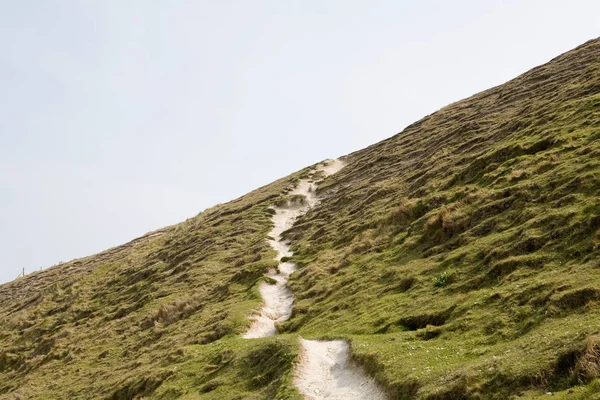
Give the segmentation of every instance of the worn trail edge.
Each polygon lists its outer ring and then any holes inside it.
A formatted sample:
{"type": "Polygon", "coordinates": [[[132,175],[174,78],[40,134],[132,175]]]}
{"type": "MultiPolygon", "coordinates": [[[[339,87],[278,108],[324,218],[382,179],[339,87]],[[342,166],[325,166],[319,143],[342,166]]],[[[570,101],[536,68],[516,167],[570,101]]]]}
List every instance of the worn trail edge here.
{"type": "Polygon", "coordinates": [[[300,339],[302,349],[300,359],[295,372],[294,384],[307,400],[333,399],[338,400],[352,400],[367,399],[372,400],[387,399],[385,392],[378,386],[374,379],[366,375],[362,369],[351,362],[349,344],[342,340],[321,341],[300,339]]]}
{"type": "MultiPolygon", "coordinates": [[[[274,226],[270,234],[269,244],[277,251],[276,259],[279,263],[276,271],[270,271],[265,275],[274,280],[274,284],[264,282],[258,287],[263,300],[263,305],[258,314],[252,317],[253,322],[249,330],[245,333],[244,338],[259,338],[277,335],[276,323],[290,319],[294,300],[294,295],[287,285],[289,277],[297,268],[293,262],[281,262],[282,258],[291,256],[290,243],[282,238],[282,233],[292,227],[296,220],[319,202],[316,192],[315,179],[332,175],[340,170],[344,164],[339,160],[327,160],[318,165],[310,174],[307,179],[300,180],[294,190],[289,193],[290,199],[284,204],[274,208],[273,222],[274,226]],[[314,175],[320,171],[318,178],[314,175]]],[[[380,387],[357,366],[350,361],[350,351],[348,343],[342,340],[321,341],[315,340],[307,340],[300,338],[301,354],[294,372],[294,383],[300,392],[309,400],[333,399],[346,400],[364,399],[377,400],[387,398],[380,387]]]]}
{"type": "Polygon", "coordinates": [[[300,180],[294,190],[288,194],[292,199],[285,204],[274,208],[273,222],[274,226],[269,235],[272,239],[268,242],[277,252],[276,260],[280,262],[276,271],[271,271],[266,275],[277,283],[271,284],[264,282],[260,284],[259,289],[264,304],[259,313],[251,318],[255,320],[243,338],[258,338],[272,336],[277,334],[275,323],[287,320],[291,315],[294,299],[293,293],[286,285],[290,275],[296,270],[296,264],[289,262],[281,262],[282,257],[288,257],[292,255],[289,242],[281,237],[282,233],[292,227],[297,218],[304,214],[317,204],[319,200],[315,192],[315,179],[328,176],[340,170],[344,164],[339,160],[327,160],[316,166],[307,179],[300,180]],[[320,177],[315,177],[316,172],[321,172],[320,177]],[[303,196],[294,200],[295,195],[303,196]]]}

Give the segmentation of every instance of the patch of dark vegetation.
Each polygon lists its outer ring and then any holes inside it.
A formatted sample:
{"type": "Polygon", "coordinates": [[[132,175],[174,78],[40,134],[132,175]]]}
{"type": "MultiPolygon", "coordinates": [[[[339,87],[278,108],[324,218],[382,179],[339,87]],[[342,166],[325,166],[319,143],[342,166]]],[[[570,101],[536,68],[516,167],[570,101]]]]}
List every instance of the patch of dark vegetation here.
{"type": "Polygon", "coordinates": [[[235,273],[231,279],[232,282],[248,285],[249,284],[253,284],[263,276],[267,270],[277,267],[277,261],[258,261],[243,266],[237,271],[235,273]]]}
{"type": "Polygon", "coordinates": [[[451,283],[453,282],[454,276],[451,272],[445,271],[435,277],[433,280],[434,287],[439,288],[445,287],[451,283]]]}
{"type": "Polygon", "coordinates": [[[42,339],[36,346],[33,351],[33,355],[37,356],[44,355],[48,354],[51,351],[55,344],[56,340],[52,338],[47,338],[49,339],[42,339]]]}
{"type": "Polygon", "coordinates": [[[218,387],[223,385],[223,382],[222,382],[218,380],[213,380],[208,382],[201,387],[199,391],[201,393],[208,393],[218,388],[218,387]]]}
{"type": "Polygon", "coordinates": [[[242,377],[248,380],[251,388],[255,389],[270,386],[276,388],[281,384],[281,378],[291,367],[295,354],[287,343],[276,339],[275,341],[262,343],[245,358],[242,362],[244,366],[242,377]]]}
{"type": "Polygon", "coordinates": [[[396,324],[401,326],[409,330],[416,330],[424,328],[428,326],[440,326],[444,325],[451,315],[455,308],[455,305],[445,310],[437,312],[420,314],[409,316],[403,317],[397,320],[396,324]]]}
{"type": "Polygon", "coordinates": [[[384,367],[378,359],[378,358],[371,354],[357,353],[351,350],[351,361],[364,369],[366,373],[375,378],[378,383],[385,389],[389,397],[400,400],[412,400],[417,398],[417,395],[421,385],[415,380],[409,380],[402,382],[393,382],[387,381],[382,373],[384,367]]]}
{"type": "Polygon", "coordinates": [[[514,144],[496,150],[486,155],[476,159],[461,172],[457,174],[453,180],[451,181],[446,189],[458,184],[469,184],[482,178],[485,173],[493,170],[502,164],[508,161],[524,155],[533,155],[545,151],[562,143],[561,139],[545,138],[536,142],[525,145],[521,144],[514,144]]]}
{"type": "Polygon", "coordinates": [[[486,273],[482,283],[498,283],[502,279],[521,267],[534,268],[534,269],[543,268],[544,264],[547,260],[547,257],[541,256],[513,256],[495,262],[486,273]]]}
{"type": "Polygon", "coordinates": [[[443,331],[441,327],[432,325],[427,325],[425,328],[417,330],[417,332],[416,336],[421,339],[424,340],[430,340],[438,337],[443,331]]]}
{"type": "Polygon", "coordinates": [[[382,291],[384,293],[403,293],[411,289],[417,281],[415,277],[406,277],[398,278],[399,274],[393,271],[390,271],[383,274],[379,279],[381,283],[385,285],[382,291]]]}
{"type": "Polygon", "coordinates": [[[162,372],[164,373],[155,374],[141,378],[128,381],[122,384],[121,387],[114,391],[112,395],[108,398],[111,400],[129,400],[150,395],[172,374],[168,372],[162,372]]]}
{"type": "Polygon", "coordinates": [[[427,396],[427,400],[467,400],[477,398],[474,394],[472,389],[470,389],[468,379],[463,375],[459,375],[454,377],[448,384],[431,394],[427,396]]]}
{"type": "Polygon", "coordinates": [[[550,391],[562,391],[578,385],[586,384],[600,377],[600,348],[598,336],[594,335],[588,338],[583,347],[577,346],[562,351],[557,355],[556,360],[545,370],[535,375],[520,375],[516,376],[503,374],[495,374],[481,389],[481,393],[494,393],[496,398],[507,398],[527,388],[538,388],[544,392],[550,391]]]}
{"type": "Polygon", "coordinates": [[[425,202],[422,200],[416,200],[406,199],[389,214],[386,220],[387,224],[398,227],[402,227],[424,216],[431,208],[433,204],[425,202]]]}
{"type": "Polygon", "coordinates": [[[560,308],[569,311],[579,309],[591,302],[600,299],[600,290],[593,288],[584,288],[567,292],[560,297],[555,300],[554,304],[560,308]]]}
{"type": "Polygon", "coordinates": [[[24,361],[22,356],[14,353],[3,351],[0,355],[0,373],[17,370],[22,366],[24,361]]]}
{"type": "MultiPolygon", "coordinates": [[[[205,384],[209,383],[213,376],[215,375],[221,370],[233,365],[236,359],[236,356],[234,351],[228,349],[217,353],[204,368],[204,372],[208,373],[208,378],[204,377],[200,377],[193,383],[196,385],[200,385],[204,386],[205,384]],[[208,383],[206,379],[209,379],[208,383]]],[[[216,389],[215,386],[212,390],[216,389]]]]}

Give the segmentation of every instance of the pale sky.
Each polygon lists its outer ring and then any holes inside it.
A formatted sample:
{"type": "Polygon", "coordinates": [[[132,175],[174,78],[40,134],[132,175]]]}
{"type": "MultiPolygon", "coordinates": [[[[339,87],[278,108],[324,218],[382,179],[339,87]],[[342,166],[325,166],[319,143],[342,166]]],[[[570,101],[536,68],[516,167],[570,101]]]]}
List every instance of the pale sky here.
{"type": "Polygon", "coordinates": [[[23,266],[27,272],[101,251],[161,227],[179,222],[215,204],[225,202],[322,159],[347,154],[395,134],[409,124],[447,104],[503,82],[600,34],[600,2],[596,0],[443,1],[257,0],[232,1],[68,0],[0,0],[0,283],[14,279],[23,266]]]}

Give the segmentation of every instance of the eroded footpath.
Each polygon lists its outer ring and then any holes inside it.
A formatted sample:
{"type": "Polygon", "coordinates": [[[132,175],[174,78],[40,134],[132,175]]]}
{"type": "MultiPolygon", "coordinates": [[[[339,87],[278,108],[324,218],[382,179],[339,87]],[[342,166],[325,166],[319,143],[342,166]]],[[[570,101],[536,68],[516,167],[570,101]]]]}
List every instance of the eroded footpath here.
{"type": "MultiPolygon", "coordinates": [[[[290,276],[298,267],[290,261],[281,262],[282,258],[292,256],[290,249],[290,242],[282,238],[282,233],[291,228],[297,219],[319,203],[319,199],[316,193],[316,181],[339,171],[345,165],[339,160],[326,160],[315,167],[306,179],[300,180],[294,190],[287,194],[287,202],[274,208],[273,221],[274,226],[270,234],[269,244],[277,251],[276,259],[279,263],[277,269],[266,274],[274,283],[262,282],[258,288],[263,300],[263,306],[256,315],[252,316],[253,322],[243,337],[248,339],[272,336],[277,334],[276,324],[290,319],[294,301],[294,295],[287,285],[290,276]]],[[[341,340],[322,341],[318,340],[307,340],[300,338],[301,354],[294,372],[294,383],[299,391],[307,400],[336,399],[342,400],[367,399],[373,400],[386,399],[384,393],[372,379],[350,361],[350,352],[348,344],[341,340]]]]}
{"type": "Polygon", "coordinates": [[[385,392],[379,387],[373,378],[369,377],[360,367],[351,363],[349,344],[342,340],[325,341],[300,339],[301,347],[300,359],[295,371],[294,384],[307,400],[367,400],[387,399],[385,392]]]}
{"type": "Polygon", "coordinates": [[[273,284],[262,282],[258,288],[263,300],[263,305],[258,314],[252,317],[254,321],[243,338],[258,338],[272,336],[278,334],[274,324],[287,320],[291,315],[294,299],[293,292],[286,286],[290,275],[297,269],[296,265],[291,262],[281,262],[282,257],[291,257],[290,243],[281,236],[283,232],[291,228],[296,220],[317,204],[319,200],[315,191],[316,187],[315,180],[328,176],[338,171],[344,166],[340,160],[326,160],[320,164],[310,173],[308,178],[300,180],[295,188],[287,194],[288,200],[283,204],[274,208],[273,222],[274,226],[269,234],[270,238],[269,243],[277,252],[275,260],[279,262],[277,270],[268,272],[267,276],[277,283],[273,284]]]}

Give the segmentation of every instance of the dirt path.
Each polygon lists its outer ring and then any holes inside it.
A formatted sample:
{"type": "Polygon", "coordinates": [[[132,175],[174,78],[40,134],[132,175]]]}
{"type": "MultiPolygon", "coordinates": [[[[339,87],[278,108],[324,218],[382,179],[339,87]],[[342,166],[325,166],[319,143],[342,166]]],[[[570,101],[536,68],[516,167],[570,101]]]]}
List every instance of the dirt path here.
{"type": "MultiPolygon", "coordinates": [[[[258,315],[253,316],[254,322],[243,338],[257,338],[277,335],[275,324],[289,319],[292,311],[294,297],[292,292],[286,285],[290,275],[296,270],[296,264],[289,262],[280,263],[276,271],[271,271],[266,275],[277,282],[275,284],[261,283],[259,291],[263,299],[264,304],[258,315]]],[[[289,202],[283,206],[274,208],[275,212],[273,219],[274,226],[269,235],[274,240],[269,240],[270,245],[277,251],[276,261],[280,261],[282,257],[288,257],[292,255],[289,242],[281,238],[281,234],[292,227],[297,218],[304,214],[318,203],[319,199],[315,193],[315,181],[314,174],[320,170],[325,177],[338,171],[344,166],[340,160],[326,160],[315,168],[307,179],[300,180],[295,189],[287,195],[304,195],[304,202],[289,202]]]]}
{"type": "MultiPolygon", "coordinates": [[[[315,180],[321,177],[314,174],[320,171],[325,177],[337,172],[344,166],[340,160],[327,160],[317,166],[306,179],[301,180],[289,196],[302,195],[303,201],[289,201],[284,205],[274,208],[273,222],[274,226],[269,235],[272,239],[268,242],[277,252],[276,260],[280,262],[276,271],[268,271],[267,276],[275,281],[275,284],[261,283],[259,290],[263,300],[263,305],[258,314],[252,317],[254,321],[243,338],[260,338],[277,335],[276,323],[290,319],[295,296],[287,286],[288,278],[296,269],[296,264],[289,262],[281,262],[282,257],[288,257],[292,255],[289,242],[281,237],[282,233],[292,227],[296,220],[320,202],[315,192],[315,180]]],[[[350,353],[348,344],[341,340],[326,341],[306,340],[300,338],[301,356],[294,372],[294,383],[307,400],[335,399],[340,400],[353,400],[366,399],[373,400],[386,399],[385,395],[372,378],[368,377],[362,369],[352,364],[349,359],[350,353]]]]}
{"type": "Polygon", "coordinates": [[[362,369],[350,362],[350,353],[348,344],[343,340],[321,341],[300,339],[302,349],[300,360],[296,368],[294,382],[299,391],[304,395],[306,400],[320,400],[324,399],[333,400],[383,400],[388,398],[372,378],[368,377],[362,369]]]}

